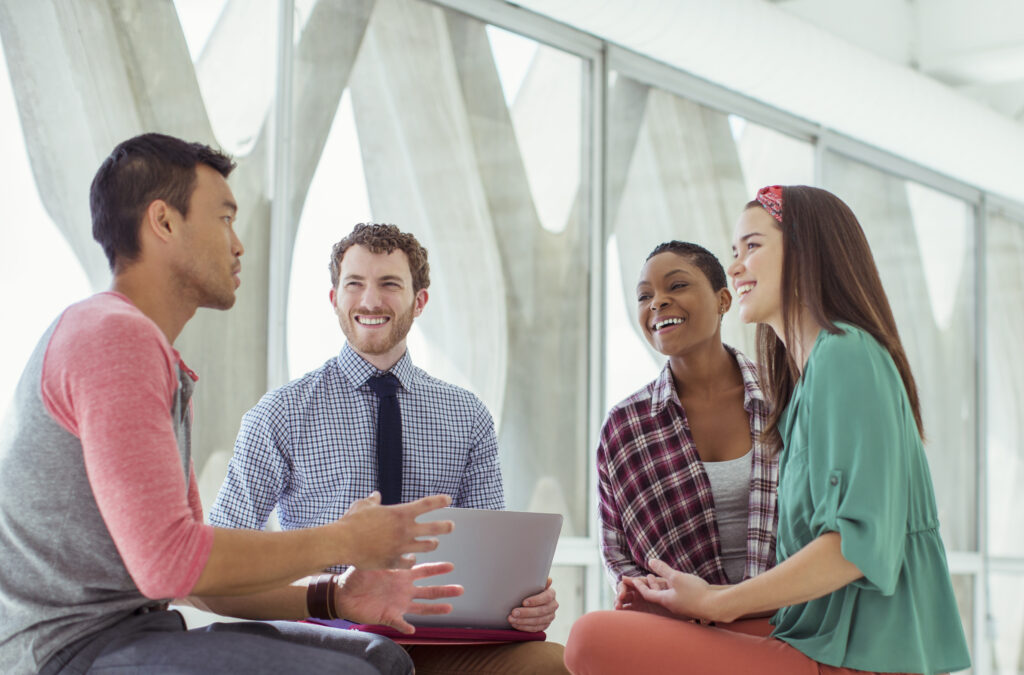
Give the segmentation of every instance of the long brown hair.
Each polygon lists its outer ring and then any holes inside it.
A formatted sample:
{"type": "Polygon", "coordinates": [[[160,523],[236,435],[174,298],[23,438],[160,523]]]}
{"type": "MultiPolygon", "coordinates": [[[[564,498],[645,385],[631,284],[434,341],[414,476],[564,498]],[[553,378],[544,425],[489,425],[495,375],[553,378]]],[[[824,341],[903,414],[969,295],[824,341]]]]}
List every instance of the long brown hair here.
{"type": "MultiPolygon", "coordinates": [[[[850,208],[836,196],[822,189],[805,186],[783,186],[782,191],[782,210],[780,227],[783,237],[781,296],[785,343],[767,323],[757,326],[757,349],[761,381],[772,407],[763,436],[770,448],[781,449],[779,420],[790,400],[800,373],[792,353],[784,346],[794,344],[800,306],[806,307],[815,321],[832,335],[844,332],[834,322],[845,322],[865,330],[889,352],[901,376],[921,438],[924,434],[916,385],[899,337],[895,321],[864,232],[850,208]]],[[[745,208],[762,207],[758,201],[752,201],[745,208]]]]}

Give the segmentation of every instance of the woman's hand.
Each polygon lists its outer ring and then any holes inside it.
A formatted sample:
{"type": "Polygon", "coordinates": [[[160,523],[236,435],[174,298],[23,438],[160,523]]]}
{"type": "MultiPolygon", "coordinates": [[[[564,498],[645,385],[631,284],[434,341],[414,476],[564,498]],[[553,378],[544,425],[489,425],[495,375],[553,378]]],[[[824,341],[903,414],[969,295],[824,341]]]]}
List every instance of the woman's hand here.
{"type": "Polygon", "coordinates": [[[658,606],[678,618],[698,619],[704,621],[714,620],[710,606],[718,590],[697,576],[676,571],[660,560],[650,559],[647,566],[656,574],[631,579],[635,590],[647,604],[658,606]]]}
{"type": "Polygon", "coordinates": [[[614,609],[644,612],[669,617],[676,617],[671,611],[659,604],[645,600],[637,589],[636,582],[641,579],[646,583],[658,588],[666,587],[663,580],[652,575],[645,577],[623,577],[620,581],[617,588],[618,593],[615,602],[614,609]]]}

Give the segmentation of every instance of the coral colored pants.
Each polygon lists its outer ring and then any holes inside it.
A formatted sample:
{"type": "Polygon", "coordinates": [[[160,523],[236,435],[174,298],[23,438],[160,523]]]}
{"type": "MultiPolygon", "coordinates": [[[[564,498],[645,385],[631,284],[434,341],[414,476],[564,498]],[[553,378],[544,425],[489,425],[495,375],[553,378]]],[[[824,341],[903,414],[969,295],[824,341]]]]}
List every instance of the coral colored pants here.
{"type": "Polygon", "coordinates": [[[863,675],[863,671],[820,664],[781,640],[768,637],[772,629],[767,618],[743,620],[728,624],[708,626],[640,612],[619,610],[592,612],[581,617],[573,626],[565,648],[565,663],[573,675],[593,675],[652,674],[733,675],[751,673],[767,675],[863,675]]]}

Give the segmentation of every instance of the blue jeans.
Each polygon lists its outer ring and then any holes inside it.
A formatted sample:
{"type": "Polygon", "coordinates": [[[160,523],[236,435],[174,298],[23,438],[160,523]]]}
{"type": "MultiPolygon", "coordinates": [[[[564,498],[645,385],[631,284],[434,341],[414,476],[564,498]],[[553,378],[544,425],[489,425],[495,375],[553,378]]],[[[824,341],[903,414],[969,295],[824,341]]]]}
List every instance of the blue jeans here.
{"type": "Polygon", "coordinates": [[[243,673],[248,674],[305,672],[321,674],[340,673],[355,675],[408,675],[413,672],[412,663],[406,652],[392,641],[376,635],[295,622],[260,622],[218,623],[187,631],[180,614],[174,611],[158,611],[146,614],[132,615],[117,624],[61,650],[41,669],[41,675],[69,675],[136,672],[161,675],[201,673],[243,673]]]}

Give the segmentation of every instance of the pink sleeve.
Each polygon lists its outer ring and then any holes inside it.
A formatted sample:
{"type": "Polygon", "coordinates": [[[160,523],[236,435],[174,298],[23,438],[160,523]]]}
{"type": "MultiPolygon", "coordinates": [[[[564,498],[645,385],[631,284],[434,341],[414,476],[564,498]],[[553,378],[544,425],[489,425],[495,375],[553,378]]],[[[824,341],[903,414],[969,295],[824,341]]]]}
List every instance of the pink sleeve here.
{"type": "Polygon", "coordinates": [[[175,354],[154,324],[138,312],[105,313],[99,321],[102,325],[76,331],[75,322],[87,324],[95,319],[68,311],[53,335],[44,362],[42,378],[43,399],[52,416],[81,441],[87,475],[100,512],[126,568],[143,596],[156,599],[188,596],[204,568],[213,544],[213,528],[203,524],[194,474],[188,491],[171,417],[172,400],[178,384],[175,374],[175,354]]]}
{"type": "Polygon", "coordinates": [[[194,518],[197,522],[203,522],[204,518],[203,509],[196,476],[193,463],[190,461],[189,469],[190,473],[189,478],[189,487],[188,502],[194,518]]]}

